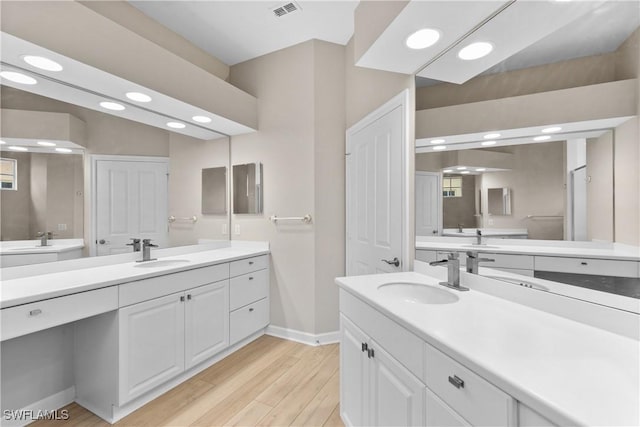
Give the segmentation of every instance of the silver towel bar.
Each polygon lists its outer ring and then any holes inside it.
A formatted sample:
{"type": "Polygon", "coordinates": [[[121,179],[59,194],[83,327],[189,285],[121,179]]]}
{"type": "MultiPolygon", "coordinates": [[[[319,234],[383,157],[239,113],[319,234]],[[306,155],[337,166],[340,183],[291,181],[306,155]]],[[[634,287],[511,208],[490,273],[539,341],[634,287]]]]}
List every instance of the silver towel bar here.
{"type": "Polygon", "coordinates": [[[189,217],[176,217],[172,215],[168,217],[168,221],[169,223],[180,222],[187,222],[196,223],[198,219],[196,215],[189,217]]]}
{"type": "Polygon", "coordinates": [[[526,219],[543,218],[564,218],[564,216],[562,215],[528,215],[527,214],[526,219]]]}
{"type": "Polygon", "coordinates": [[[271,215],[270,220],[275,223],[279,221],[299,221],[307,224],[312,222],[312,216],[309,214],[307,214],[301,217],[279,217],[275,215],[271,215]]]}

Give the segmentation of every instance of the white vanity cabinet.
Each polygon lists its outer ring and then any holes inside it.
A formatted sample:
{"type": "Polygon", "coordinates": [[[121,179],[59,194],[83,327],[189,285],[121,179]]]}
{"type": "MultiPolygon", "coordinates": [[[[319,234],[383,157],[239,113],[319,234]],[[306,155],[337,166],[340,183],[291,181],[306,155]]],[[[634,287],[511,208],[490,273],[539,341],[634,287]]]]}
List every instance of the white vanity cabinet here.
{"type": "Polygon", "coordinates": [[[230,264],[230,344],[236,343],[269,324],[269,268],[267,255],[235,261],[230,264]]]}
{"type": "Polygon", "coordinates": [[[341,317],[341,415],[346,425],[395,426],[424,426],[424,399],[425,387],[423,383],[389,354],[378,344],[344,316],[341,317]]]}

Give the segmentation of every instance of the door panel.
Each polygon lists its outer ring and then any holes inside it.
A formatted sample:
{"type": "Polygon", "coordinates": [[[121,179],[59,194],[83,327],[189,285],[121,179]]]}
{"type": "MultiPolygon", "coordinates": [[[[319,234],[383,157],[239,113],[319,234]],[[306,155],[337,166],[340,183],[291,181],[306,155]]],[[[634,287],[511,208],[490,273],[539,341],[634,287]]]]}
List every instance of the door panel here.
{"type": "Polygon", "coordinates": [[[347,199],[348,211],[347,226],[348,262],[347,275],[401,271],[401,266],[394,266],[381,261],[385,259],[401,258],[402,246],[402,140],[403,118],[401,106],[392,111],[352,135],[349,140],[350,152],[347,159],[347,199]]]}
{"type": "Polygon", "coordinates": [[[365,409],[366,399],[368,398],[367,385],[368,374],[366,353],[362,351],[362,344],[366,342],[366,336],[359,329],[343,316],[340,316],[342,330],[340,348],[340,406],[341,416],[346,426],[361,426],[368,425],[368,421],[365,417],[365,409]]]}
{"type": "Polygon", "coordinates": [[[116,160],[97,160],[96,165],[96,225],[97,255],[105,255],[129,252],[131,248],[126,244],[134,237],[152,239],[159,247],[166,247],[168,241],[167,216],[168,218],[167,180],[168,166],[166,162],[116,160]]]}
{"type": "Polygon", "coordinates": [[[187,291],[187,301],[185,315],[185,363],[187,369],[205,360],[226,348],[229,343],[229,281],[227,280],[187,291]]]}
{"type": "Polygon", "coordinates": [[[441,195],[439,191],[439,175],[434,173],[420,172],[416,172],[415,184],[416,216],[416,236],[428,236],[437,235],[439,231],[439,216],[441,195]]]}

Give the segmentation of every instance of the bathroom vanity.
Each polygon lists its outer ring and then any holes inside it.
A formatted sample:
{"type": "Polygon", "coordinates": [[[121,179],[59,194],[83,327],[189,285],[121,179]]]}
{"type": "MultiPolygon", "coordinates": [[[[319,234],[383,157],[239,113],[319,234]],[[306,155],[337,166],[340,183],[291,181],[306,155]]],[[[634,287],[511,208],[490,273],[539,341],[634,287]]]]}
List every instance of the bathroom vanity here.
{"type": "Polygon", "coordinates": [[[443,268],[431,268],[433,277],[413,272],[339,278],[341,333],[341,416],[346,425],[467,426],[638,425],[640,421],[640,352],[637,315],[531,289],[511,287],[510,291],[531,293],[528,299],[536,301],[535,308],[479,291],[476,281],[496,282],[490,279],[463,273],[462,284],[471,288],[468,292],[457,292],[438,286],[443,268]],[[572,312],[608,317],[616,324],[627,323],[628,330],[608,329],[602,325],[588,325],[569,315],[557,315],[572,312]]]}
{"type": "Polygon", "coordinates": [[[82,255],[84,244],[83,239],[59,239],[55,240],[50,240],[46,246],[42,246],[39,240],[29,240],[7,241],[0,242],[0,267],[10,267],[40,263],[60,261],[80,258],[82,255]]]}
{"type": "MultiPolygon", "coordinates": [[[[1,335],[3,347],[9,346],[12,354],[19,354],[20,337],[73,322],[73,390],[67,392],[76,402],[112,423],[261,335],[269,322],[269,253],[267,244],[254,247],[244,246],[189,252],[166,249],[174,256],[162,256],[163,252],[158,249],[159,260],[140,263],[131,261],[3,280],[1,319],[1,335]]],[[[102,260],[88,259],[77,262],[94,263],[102,260]]],[[[42,272],[49,267],[40,265],[42,272]]],[[[30,387],[21,382],[21,387],[30,387]]]]}

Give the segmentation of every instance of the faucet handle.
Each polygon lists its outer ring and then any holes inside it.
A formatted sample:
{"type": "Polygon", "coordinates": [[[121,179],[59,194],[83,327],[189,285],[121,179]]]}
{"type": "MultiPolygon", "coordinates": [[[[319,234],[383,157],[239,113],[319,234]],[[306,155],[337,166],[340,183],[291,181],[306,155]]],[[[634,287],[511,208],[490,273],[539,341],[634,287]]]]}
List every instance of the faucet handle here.
{"type": "Polygon", "coordinates": [[[142,240],[143,246],[152,247],[157,247],[159,246],[151,243],[152,240],[150,239],[144,239],[142,240]]]}
{"type": "Polygon", "coordinates": [[[456,252],[451,252],[449,253],[448,254],[448,260],[457,260],[459,258],[459,254],[456,252]]]}
{"type": "Polygon", "coordinates": [[[477,259],[478,257],[478,252],[474,251],[467,251],[466,254],[468,258],[477,259]]]}
{"type": "MultiPolygon", "coordinates": [[[[136,243],[140,243],[141,241],[141,239],[139,238],[130,238],[130,239],[133,243],[127,245],[131,245],[136,243]]],[[[151,241],[148,239],[147,239],[147,240],[151,241]]]]}

